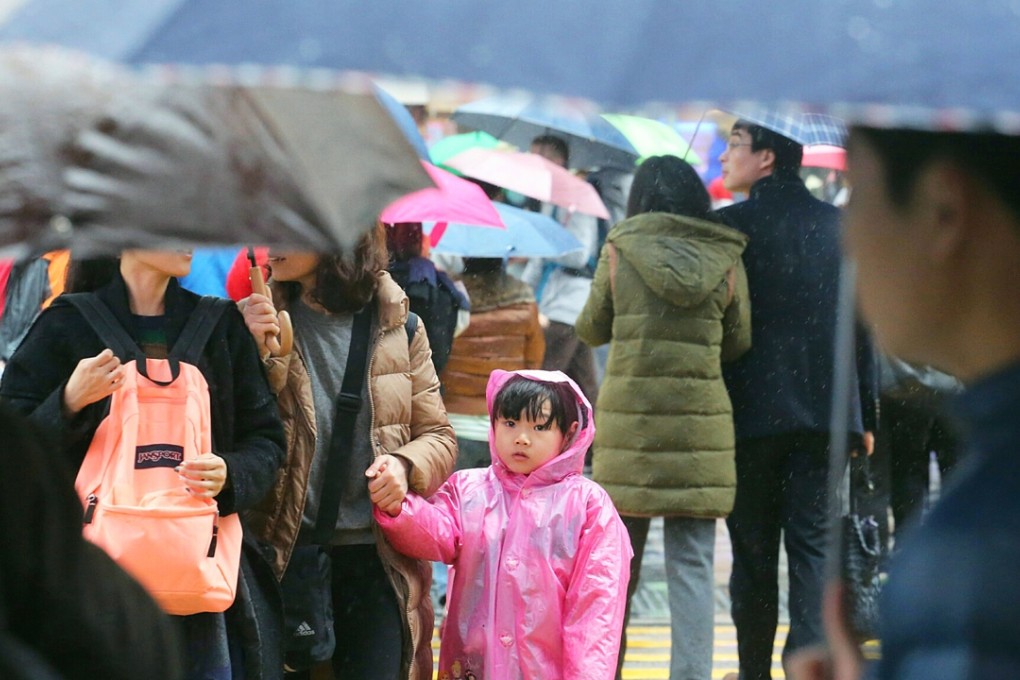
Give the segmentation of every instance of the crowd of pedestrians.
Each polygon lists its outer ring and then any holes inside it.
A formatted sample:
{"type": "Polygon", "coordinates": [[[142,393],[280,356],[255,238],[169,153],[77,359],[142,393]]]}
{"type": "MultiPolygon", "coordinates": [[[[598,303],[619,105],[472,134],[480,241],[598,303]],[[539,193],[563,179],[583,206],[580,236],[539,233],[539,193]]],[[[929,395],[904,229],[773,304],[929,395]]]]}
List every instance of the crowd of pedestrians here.
{"type": "MultiPolygon", "coordinates": [[[[841,260],[840,209],[812,196],[800,178],[802,145],[761,125],[738,119],[719,158],[724,189],[747,198],[718,210],[695,168],[673,155],[645,158],[633,175],[624,215],[601,239],[596,220],[547,203],[532,205],[575,233],[583,249],[557,260],[531,259],[516,278],[503,258],[468,258],[454,277],[430,261],[419,224],[375,225],[347,253],[270,252],[270,294],[248,292],[217,321],[197,363],[210,392],[212,449],[176,468],[188,495],[216,500],[221,517],[238,512],[245,531],[236,598],[227,610],[166,618],[102,552],[79,539],[70,484],[103,429],[111,397],[123,386],[125,366],[56,286],[12,286],[0,338],[11,341],[0,389],[4,431],[37,432],[53,471],[28,465],[26,488],[53,501],[38,552],[4,505],[2,523],[26,549],[4,558],[3,574],[29,574],[39,602],[55,602],[62,622],[83,632],[74,644],[25,630],[33,606],[4,591],[0,619],[0,657],[21,659],[9,676],[51,666],[55,677],[278,678],[432,679],[432,629],[440,618],[439,679],[623,678],[626,630],[652,517],[663,519],[671,636],[670,680],[706,680],[712,675],[715,523],[725,517],[734,549],[730,589],[742,680],[770,679],[778,618],[780,549],[788,555],[790,627],[781,658],[789,676],[858,678],[864,661],[845,626],[845,601],[838,586],[826,586],[835,342],[841,260]],[[430,596],[434,562],[450,568],[440,603],[430,596]],[[283,311],[293,322],[294,349],[277,353],[283,311]],[[599,381],[592,349],[609,345],[604,377],[599,381]],[[81,584],[72,566],[102,574],[100,584],[81,584]]],[[[872,499],[892,571],[883,606],[881,677],[1010,677],[1018,668],[1011,566],[1020,492],[1014,461],[1019,334],[1011,289],[1020,259],[1017,195],[1014,146],[998,137],[858,129],[852,134],[854,193],[847,216],[846,245],[858,263],[864,323],[858,325],[849,414],[851,452],[875,458],[880,493],[872,499]],[[937,364],[972,385],[957,407],[978,452],[958,463],[959,440],[943,409],[946,395],[960,387],[951,379],[916,399],[879,373],[906,360],[920,373],[937,364]],[[956,483],[922,523],[928,465],[933,450],[956,483]],[[990,597],[973,597],[959,583],[1001,584],[990,597]],[[880,360],[871,334],[890,355],[880,360]]],[[[93,294],[138,345],[140,361],[174,359],[175,344],[201,300],[178,282],[192,267],[192,253],[126,250],[117,259],[71,260],[63,291],[93,294]]],[[[535,138],[531,151],[569,168],[569,144],[553,134],[535,138]]],[[[34,267],[36,277],[60,257],[49,255],[34,267]]]]}

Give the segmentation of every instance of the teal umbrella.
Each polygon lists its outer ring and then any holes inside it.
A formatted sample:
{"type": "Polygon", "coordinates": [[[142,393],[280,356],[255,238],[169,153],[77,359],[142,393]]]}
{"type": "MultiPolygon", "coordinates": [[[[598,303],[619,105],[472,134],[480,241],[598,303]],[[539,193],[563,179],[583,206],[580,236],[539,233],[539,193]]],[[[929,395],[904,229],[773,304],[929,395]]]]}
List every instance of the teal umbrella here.
{"type": "Polygon", "coordinates": [[[690,147],[689,143],[674,129],[668,125],[657,120],[637,116],[621,114],[602,114],[602,117],[620,131],[637,150],[641,157],[639,161],[651,156],[672,155],[682,158],[692,165],[697,165],[702,162],[700,158],[690,147]]]}
{"type": "Polygon", "coordinates": [[[434,164],[459,176],[464,176],[461,172],[445,164],[446,160],[453,157],[466,150],[473,148],[514,148],[507,143],[500,141],[488,133],[480,131],[475,131],[466,133],[453,135],[445,137],[434,144],[429,149],[429,154],[434,164]]]}

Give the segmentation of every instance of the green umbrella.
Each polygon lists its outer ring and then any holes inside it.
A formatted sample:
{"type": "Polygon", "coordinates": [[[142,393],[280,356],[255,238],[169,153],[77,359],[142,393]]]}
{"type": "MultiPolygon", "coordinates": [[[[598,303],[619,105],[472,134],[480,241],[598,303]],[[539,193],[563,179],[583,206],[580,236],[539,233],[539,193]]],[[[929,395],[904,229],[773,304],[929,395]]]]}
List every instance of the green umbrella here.
{"type": "Polygon", "coordinates": [[[445,161],[468,149],[475,148],[513,148],[512,146],[495,138],[486,132],[474,131],[445,137],[434,144],[429,149],[429,155],[433,163],[452,173],[463,176],[458,170],[445,165],[445,161]]]}
{"type": "Polygon", "coordinates": [[[640,161],[650,156],[673,155],[682,158],[692,165],[696,165],[702,162],[699,156],[691,149],[689,144],[678,132],[668,125],[657,120],[636,116],[620,114],[604,114],[601,116],[619,130],[637,150],[641,156],[640,161]]]}

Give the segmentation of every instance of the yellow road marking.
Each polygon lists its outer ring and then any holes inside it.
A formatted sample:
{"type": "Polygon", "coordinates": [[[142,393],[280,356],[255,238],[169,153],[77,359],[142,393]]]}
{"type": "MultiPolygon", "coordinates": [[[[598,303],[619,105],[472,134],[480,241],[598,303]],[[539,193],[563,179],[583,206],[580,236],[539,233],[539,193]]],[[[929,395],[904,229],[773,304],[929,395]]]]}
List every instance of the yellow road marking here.
{"type": "MultiPolygon", "coordinates": [[[[669,674],[670,625],[644,625],[628,627],[628,652],[625,659],[626,664],[661,664],[661,667],[636,668],[624,668],[622,675],[624,680],[668,680],[669,674]]],[[[715,627],[715,646],[714,644],[712,680],[719,680],[729,673],[737,670],[738,658],[736,651],[736,635],[734,626],[730,623],[718,623],[715,627]]],[[[782,641],[789,629],[789,625],[779,625],[777,632],[777,645],[773,655],[773,677],[777,680],[784,680],[781,668],[781,649],[782,641]]],[[[433,635],[432,646],[438,664],[439,636],[437,628],[433,635]]],[[[874,653],[875,644],[868,644],[865,651],[874,653]]],[[[434,680],[438,675],[436,671],[433,676],[434,680]]]]}

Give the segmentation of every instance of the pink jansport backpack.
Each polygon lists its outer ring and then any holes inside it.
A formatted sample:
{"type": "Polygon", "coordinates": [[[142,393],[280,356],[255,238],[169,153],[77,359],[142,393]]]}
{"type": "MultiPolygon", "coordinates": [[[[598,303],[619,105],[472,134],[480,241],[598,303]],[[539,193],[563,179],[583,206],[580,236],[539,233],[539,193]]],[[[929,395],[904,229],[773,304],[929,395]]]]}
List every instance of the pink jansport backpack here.
{"type": "Polygon", "coordinates": [[[109,412],[98,428],[74,483],[85,506],[83,535],[102,548],[123,568],[140,582],[167,613],[178,615],[224,611],[232,604],[236,592],[243,531],[237,513],[221,517],[215,500],[192,497],[175,470],[178,464],[212,450],[209,390],[205,379],[196,366],[206,341],[230,301],[203,296],[165,360],[147,359],[107,306],[93,293],[62,296],[79,310],[105,344],[126,364],[124,385],[111,396],[109,412]]]}

